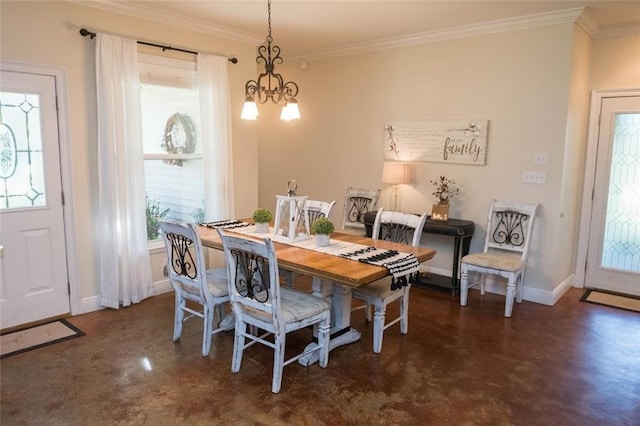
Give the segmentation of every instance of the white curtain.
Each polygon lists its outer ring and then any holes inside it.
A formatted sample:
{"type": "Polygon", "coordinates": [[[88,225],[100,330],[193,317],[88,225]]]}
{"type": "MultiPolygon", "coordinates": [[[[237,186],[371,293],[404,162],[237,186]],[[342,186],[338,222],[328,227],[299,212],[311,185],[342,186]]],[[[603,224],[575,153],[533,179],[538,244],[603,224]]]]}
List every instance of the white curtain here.
{"type": "Polygon", "coordinates": [[[146,232],[145,207],[144,167],[137,53],[137,41],[111,35],[97,34],[96,59],[97,110],[98,116],[98,155],[99,233],[98,237],[101,293],[101,305],[117,309],[120,305],[127,306],[139,302],[152,294],[152,279],[146,232]]]}
{"type": "Polygon", "coordinates": [[[228,73],[228,58],[203,53],[199,53],[197,57],[197,74],[200,97],[200,105],[202,129],[202,135],[205,183],[205,197],[206,221],[229,219],[234,219],[233,174],[231,132],[230,97],[228,73]]]}

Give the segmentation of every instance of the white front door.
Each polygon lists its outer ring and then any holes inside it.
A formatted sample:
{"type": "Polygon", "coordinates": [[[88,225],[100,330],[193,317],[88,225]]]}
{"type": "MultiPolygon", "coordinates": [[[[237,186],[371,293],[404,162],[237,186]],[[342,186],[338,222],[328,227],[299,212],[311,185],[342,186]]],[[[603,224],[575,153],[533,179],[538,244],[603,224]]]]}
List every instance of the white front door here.
{"type": "Polygon", "coordinates": [[[640,295],[640,97],[636,96],[626,97],[602,97],[595,178],[585,280],[585,287],[605,290],[634,295],[640,295]]]}
{"type": "Polygon", "coordinates": [[[63,208],[56,101],[56,80],[54,76],[5,71],[1,71],[0,80],[0,244],[4,249],[0,270],[0,328],[6,328],[70,312],[66,251],[63,216],[63,208]]]}

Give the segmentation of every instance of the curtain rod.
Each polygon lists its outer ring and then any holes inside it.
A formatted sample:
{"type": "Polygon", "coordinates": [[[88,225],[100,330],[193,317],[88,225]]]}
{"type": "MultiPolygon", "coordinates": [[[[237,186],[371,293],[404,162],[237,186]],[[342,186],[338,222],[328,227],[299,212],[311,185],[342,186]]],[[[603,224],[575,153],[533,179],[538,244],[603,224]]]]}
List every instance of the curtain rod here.
{"type": "MultiPolygon", "coordinates": [[[[168,50],[172,50],[197,55],[198,52],[183,49],[154,43],[142,41],[137,41],[138,44],[160,48],[164,51],[168,50]]],[[[84,37],[89,36],[92,40],[96,35],[96,33],[90,31],[85,28],[81,28],[79,31],[80,35],[84,37]]],[[[234,57],[230,57],[232,58],[228,58],[228,61],[234,64],[238,63],[238,59],[234,57]]]]}

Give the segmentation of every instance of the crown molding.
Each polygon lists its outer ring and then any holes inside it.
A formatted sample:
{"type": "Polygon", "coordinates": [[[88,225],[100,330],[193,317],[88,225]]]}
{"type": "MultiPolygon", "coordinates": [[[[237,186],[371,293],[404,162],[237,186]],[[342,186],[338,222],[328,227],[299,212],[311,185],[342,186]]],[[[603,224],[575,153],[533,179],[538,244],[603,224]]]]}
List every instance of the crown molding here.
{"type": "Polygon", "coordinates": [[[389,38],[370,42],[358,43],[347,45],[334,49],[321,50],[288,58],[287,62],[291,62],[357,54],[401,47],[405,47],[442,41],[471,37],[520,29],[565,23],[576,22],[583,12],[585,8],[575,8],[560,11],[537,14],[514,18],[490,21],[482,23],[449,28],[445,29],[389,38]]]}
{"type": "Polygon", "coordinates": [[[594,38],[602,38],[615,37],[636,35],[640,35],[640,24],[635,24],[633,25],[624,26],[606,27],[601,27],[595,34],[594,38]]]}
{"type": "MultiPolygon", "coordinates": [[[[623,27],[600,28],[596,25],[587,9],[582,7],[492,21],[444,29],[346,45],[331,49],[319,50],[287,57],[287,63],[350,55],[457,39],[528,28],[574,22],[580,26],[593,38],[613,37],[640,34],[640,24],[623,27]]],[[[145,6],[107,0],[65,0],[70,3],[91,7],[170,25],[256,46],[264,42],[264,36],[247,33],[227,27],[212,25],[203,21],[170,15],[145,6]]]]}
{"type": "Polygon", "coordinates": [[[623,26],[605,26],[599,27],[593,19],[590,10],[586,9],[577,19],[576,23],[586,31],[592,38],[597,39],[611,37],[627,36],[640,34],[640,24],[634,24],[623,26]]]}
{"type": "Polygon", "coordinates": [[[599,28],[593,19],[591,14],[588,9],[583,11],[583,13],[577,18],[576,22],[587,34],[593,38],[595,38],[595,35],[599,32],[599,28]]]}
{"type": "Polygon", "coordinates": [[[169,25],[179,28],[186,29],[227,39],[256,46],[260,44],[264,41],[264,36],[259,36],[222,26],[216,26],[199,20],[176,16],[157,11],[149,7],[140,5],[133,5],[123,2],[117,2],[106,0],[66,0],[67,2],[122,14],[169,25]]]}

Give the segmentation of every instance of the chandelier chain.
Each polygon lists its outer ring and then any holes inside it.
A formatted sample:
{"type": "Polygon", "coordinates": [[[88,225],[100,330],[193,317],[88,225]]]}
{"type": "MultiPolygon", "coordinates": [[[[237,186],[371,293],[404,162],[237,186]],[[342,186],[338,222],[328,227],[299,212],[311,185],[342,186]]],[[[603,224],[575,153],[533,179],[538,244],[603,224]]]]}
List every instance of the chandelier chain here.
{"type": "Polygon", "coordinates": [[[271,0],[268,0],[268,32],[267,41],[270,43],[273,39],[271,33],[271,0]]]}

